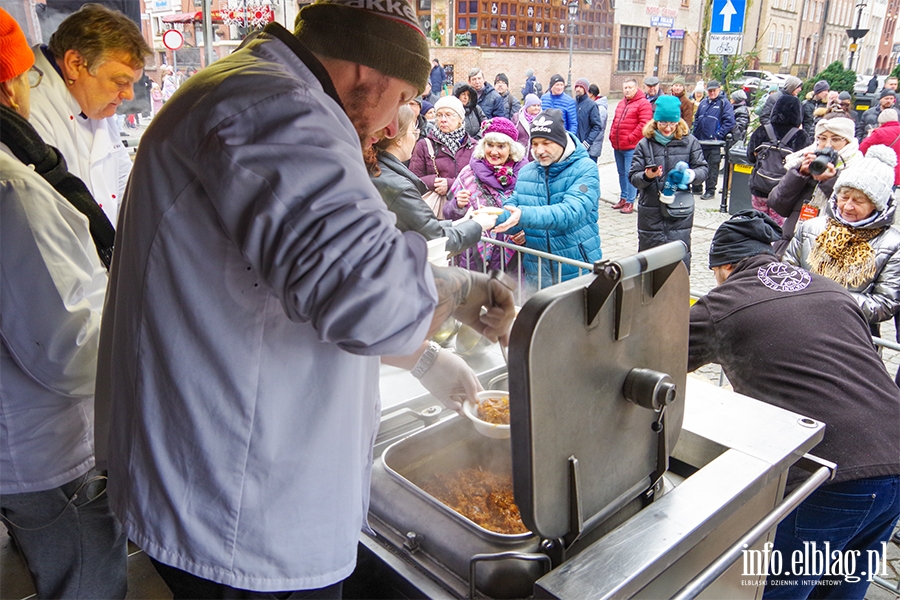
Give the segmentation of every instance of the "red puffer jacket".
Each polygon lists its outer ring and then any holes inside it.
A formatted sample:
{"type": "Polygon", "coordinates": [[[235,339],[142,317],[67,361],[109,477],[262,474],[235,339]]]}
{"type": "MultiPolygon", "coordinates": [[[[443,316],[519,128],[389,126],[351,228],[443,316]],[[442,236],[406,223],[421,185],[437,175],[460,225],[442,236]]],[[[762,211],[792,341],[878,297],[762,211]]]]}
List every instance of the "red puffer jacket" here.
{"type": "Polygon", "coordinates": [[[898,163],[895,167],[895,174],[894,185],[900,185],[900,123],[893,121],[888,121],[871,131],[869,135],[861,142],[859,148],[865,154],[870,147],[874,145],[884,145],[893,149],[895,153],[898,153],[898,163]]]}
{"type": "Polygon", "coordinates": [[[615,150],[633,150],[643,137],[642,131],[645,124],[652,118],[653,108],[642,90],[638,89],[632,99],[622,99],[616,107],[614,118],[610,131],[610,139],[612,146],[615,150]]]}

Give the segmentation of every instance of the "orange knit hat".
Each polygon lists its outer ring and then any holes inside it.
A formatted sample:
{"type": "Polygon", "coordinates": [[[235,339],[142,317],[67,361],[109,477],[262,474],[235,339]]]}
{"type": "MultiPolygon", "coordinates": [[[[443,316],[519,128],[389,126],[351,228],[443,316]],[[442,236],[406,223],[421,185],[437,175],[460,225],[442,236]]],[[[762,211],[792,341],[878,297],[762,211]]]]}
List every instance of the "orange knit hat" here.
{"type": "Polygon", "coordinates": [[[4,10],[0,8],[0,81],[7,81],[15,78],[29,70],[34,63],[34,55],[20,26],[10,14],[4,10]]]}

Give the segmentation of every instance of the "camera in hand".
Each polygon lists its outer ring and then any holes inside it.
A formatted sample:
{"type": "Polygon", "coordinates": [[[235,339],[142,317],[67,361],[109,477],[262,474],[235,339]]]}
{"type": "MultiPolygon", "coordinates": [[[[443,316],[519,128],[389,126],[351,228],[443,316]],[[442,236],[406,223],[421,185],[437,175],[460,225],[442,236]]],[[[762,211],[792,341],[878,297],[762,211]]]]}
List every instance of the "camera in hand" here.
{"type": "Polygon", "coordinates": [[[836,165],[838,161],[838,155],[836,151],[829,147],[815,151],[816,158],[811,162],[808,168],[810,174],[818,176],[823,174],[827,169],[829,163],[836,165]]]}

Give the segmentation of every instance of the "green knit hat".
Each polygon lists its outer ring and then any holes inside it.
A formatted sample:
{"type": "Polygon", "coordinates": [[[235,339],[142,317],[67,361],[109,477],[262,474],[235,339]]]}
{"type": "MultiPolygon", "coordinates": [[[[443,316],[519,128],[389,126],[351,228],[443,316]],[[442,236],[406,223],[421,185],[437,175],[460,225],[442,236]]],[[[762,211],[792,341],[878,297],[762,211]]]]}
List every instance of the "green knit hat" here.
{"type": "Polygon", "coordinates": [[[653,117],[656,122],[665,122],[678,123],[681,118],[681,114],[680,110],[681,104],[679,98],[669,95],[664,95],[657,98],[655,105],[655,109],[653,117]]]}
{"type": "Polygon", "coordinates": [[[312,51],[332,58],[341,59],[368,66],[387,75],[414,85],[422,94],[431,69],[428,46],[425,35],[418,24],[415,12],[408,0],[391,0],[387,2],[364,2],[360,0],[320,0],[302,9],[297,16],[295,34],[302,43],[312,51]]]}

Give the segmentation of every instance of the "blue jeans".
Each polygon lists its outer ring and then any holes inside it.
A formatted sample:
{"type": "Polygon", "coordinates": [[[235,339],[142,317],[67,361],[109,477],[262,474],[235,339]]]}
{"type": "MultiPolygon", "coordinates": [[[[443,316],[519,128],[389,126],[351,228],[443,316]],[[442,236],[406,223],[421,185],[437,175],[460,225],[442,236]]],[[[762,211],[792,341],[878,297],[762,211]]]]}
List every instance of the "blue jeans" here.
{"type": "Polygon", "coordinates": [[[630,183],[629,173],[634,153],[634,149],[630,150],[615,150],[614,155],[619,178],[620,190],[620,198],[623,198],[630,203],[634,202],[637,192],[636,188],[630,183]]]}
{"type": "Polygon", "coordinates": [[[777,528],[772,555],[777,552],[781,560],[780,575],[769,574],[763,599],[782,598],[800,599],[811,598],[831,598],[850,600],[864,598],[872,576],[871,569],[877,572],[882,556],[882,541],[887,543],[900,514],[900,475],[848,481],[825,486],[817,490],[790,514],[777,528]],[[796,551],[801,559],[796,566],[808,569],[810,574],[794,573],[795,567],[792,557],[796,551]],[[831,575],[822,575],[825,562],[830,563],[831,575]],[[816,552],[820,566],[816,567],[810,558],[816,552]],[[869,559],[878,560],[873,569],[869,559]],[[834,558],[841,558],[840,564],[835,564],[834,558]]]}
{"type": "Polygon", "coordinates": [[[127,559],[126,536],[110,508],[105,490],[107,481],[94,469],[72,481],[51,490],[0,496],[0,509],[10,532],[17,543],[33,579],[39,598],[125,598],[127,586],[127,559]]]}

